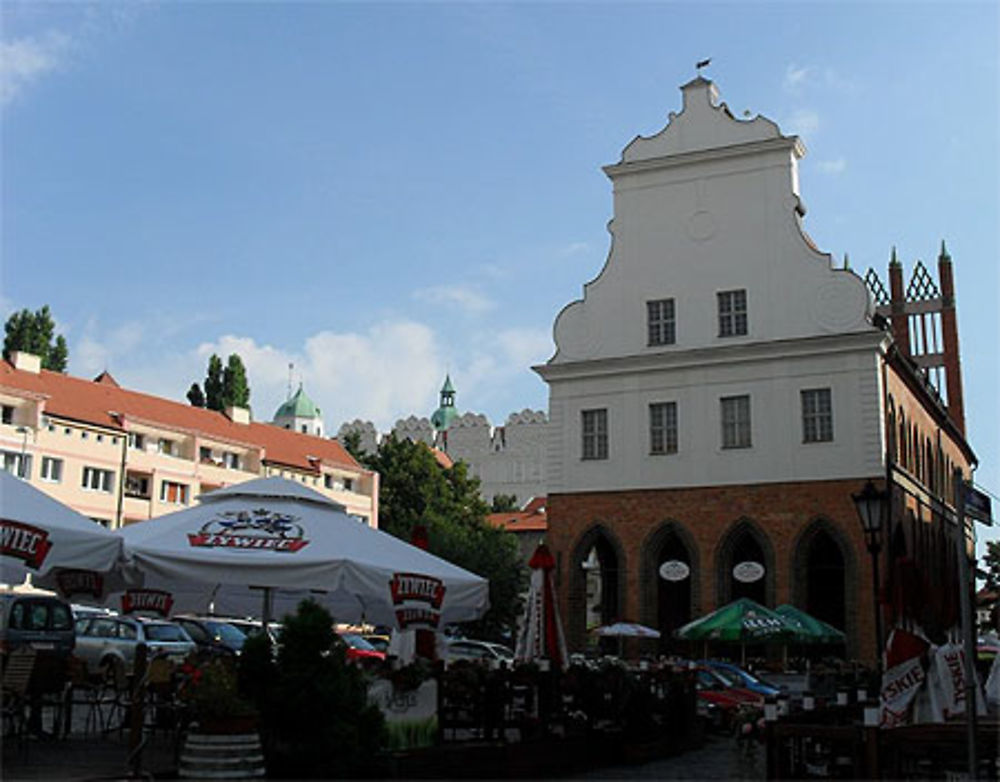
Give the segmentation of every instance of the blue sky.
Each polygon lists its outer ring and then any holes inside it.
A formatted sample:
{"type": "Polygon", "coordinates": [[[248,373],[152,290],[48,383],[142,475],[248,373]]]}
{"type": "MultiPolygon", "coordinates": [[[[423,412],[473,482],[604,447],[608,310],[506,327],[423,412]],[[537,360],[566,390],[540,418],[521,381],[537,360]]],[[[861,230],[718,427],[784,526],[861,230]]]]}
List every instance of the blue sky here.
{"type": "Polygon", "coordinates": [[[864,271],[873,264],[883,276],[893,244],[909,271],[917,258],[933,264],[942,237],[954,258],[968,421],[982,484],[1000,495],[1000,428],[997,417],[998,180],[998,12],[996,4],[706,4],[269,3],[59,4],[5,2],[2,7],[2,313],[49,303],[70,343],[72,373],[91,376],[107,368],[126,386],[181,399],[190,382],[202,379],[208,354],[240,352],[249,369],[256,418],[268,418],[285,396],[291,362],[332,429],[357,416],[387,428],[401,415],[431,413],[445,371],[452,372],[460,409],[486,413],[495,424],[520,408],[546,408],[546,386],[528,367],[549,358],[553,318],[600,269],[607,253],[612,188],[599,167],[616,161],[629,139],[661,130],[700,58],[712,57],[709,75],[734,113],[761,113],[802,137],[809,152],[799,169],[808,230],[820,248],[864,271]]]}

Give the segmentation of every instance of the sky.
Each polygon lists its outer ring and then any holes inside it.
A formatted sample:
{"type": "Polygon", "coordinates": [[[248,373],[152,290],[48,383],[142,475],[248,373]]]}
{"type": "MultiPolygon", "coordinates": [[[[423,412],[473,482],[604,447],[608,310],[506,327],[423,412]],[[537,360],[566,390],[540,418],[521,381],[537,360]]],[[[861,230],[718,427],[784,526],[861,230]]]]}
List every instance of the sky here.
{"type": "Polygon", "coordinates": [[[0,315],[48,304],[70,346],[70,373],[89,377],[107,369],[126,387],[178,399],[204,374],[209,355],[239,353],[248,369],[255,419],[266,421],[299,381],[322,409],[328,432],[357,417],[387,431],[399,417],[432,413],[446,372],[455,382],[458,409],[484,413],[497,425],[517,410],[547,408],[547,387],[529,367],[551,357],[554,316],[600,271],[610,247],[611,187],[600,166],[616,162],[630,139],[662,130],[700,59],[734,115],[763,114],[803,140],[808,152],[799,169],[806,229],[821,249],[884,278],[893,245],[908,274],[919,258],[933,271],[942,238],[954,260],[968,431],[981,463],[975,481],[1000,496],[998,400],[998,156],[1000,20],[996,3],[309,3],[21,3],[5,0],[0,9],[0,315]]]}

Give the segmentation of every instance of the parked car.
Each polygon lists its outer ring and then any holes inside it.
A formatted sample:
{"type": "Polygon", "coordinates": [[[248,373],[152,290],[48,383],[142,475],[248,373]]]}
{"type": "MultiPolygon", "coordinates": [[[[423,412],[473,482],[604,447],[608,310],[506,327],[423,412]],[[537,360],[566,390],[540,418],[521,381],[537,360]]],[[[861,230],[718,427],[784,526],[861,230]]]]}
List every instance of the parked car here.
{"type": "Polygon", "coordinates": [[[755,675],[732,663],[713,660],[702,660],[699,664],[712,669],[723,674],[724,677],[734,682],[736,685],[765,697],[772,696],[776,697],[783,691],[779,687],[755,675]]]}
{"type": "Polygon", "coordinates": [[[52,658],[62,662],[73,652],[76,642],[74,623],[70,605],[60,598],[45,594],[2,592],[0,596],[0,650],[4,655],[24,647],[31,647],[37,652],[36,666],[40,658],[52,658]]]}
{"type": "MultiPolygon", "coordinates": [[[[248,618],[221,618],[228,624],[239,630],[248,638],[258,635],[263,633],[263,623],[259,620],[248,618]]],[[[283,627],[280,623],[274,622],[268,622],[268,636],[272,645],[276,645],[279,643],[281,634],[283,627]]]]}
{"type": "Polygon", "coordinates": [[[732,727],[737,711],[743,706],[761,706],[764,700],[762,695],[735,685],[734,681],[723,674],[706,666],[698,666],[695,670],[695,685],[699,712],[708,718],[715,727],[727,730],[732,727]]]}
{"type": "Polygon", "coordinates": [[[378,650],[357,633],[345,632],[336,633],[346,646],[346,655],[348,660],[364,664],[370,664],[384,661],[386,653],[378,650]]]}
{"type": "Polygon", "coordinates": [[[466,660],[477,661],[486,663],[513,662],[514,654],[509,648],[501,644],[473,639],[462,638],[449,641],[444,650],[444,659],[450,662],[460,660],[466,660]]]}
{"type": "Polygon", "coordinates": [[[361,634],[361,637],[371,645],[375,649],[384,653],[387,653],[391,639],[390,635],[373,633],[361,634]]]}
{"type": "Polygon", "coordinates": [[[119,616],[92,616],[78,619],[76,623],[77,644],[76,655],[85,665],[89,674],[103,674],[116,677],[120,675],[131,676],[134,670],[136,651],[141,643],[147,647],[148,660],[161,656],[179,663],[196,650],[196,645],[181,626],[168,621],[119,616]]]}
{"type": "Polygon", "coordinates": [[[234,656],[239,655],[247,636],[240,630],[226,621],[217,617],[201,617],[188,615],[172,616],[172,620],[184,629],[198,647],[198,651],[213,655],[234,656]]]}

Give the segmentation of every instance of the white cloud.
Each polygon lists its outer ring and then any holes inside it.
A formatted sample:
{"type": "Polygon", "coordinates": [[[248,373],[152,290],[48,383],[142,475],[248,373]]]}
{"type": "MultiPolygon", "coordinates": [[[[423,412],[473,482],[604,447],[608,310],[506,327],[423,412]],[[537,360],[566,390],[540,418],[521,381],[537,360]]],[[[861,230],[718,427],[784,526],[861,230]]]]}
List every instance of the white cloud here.
{"type": "Polygon", "coordinates": [[[795,135],[806,136],[813,135],[817,133],[820,127],[820,119],[818,113],[813,110],[807,109],[799,109],[792,114],[787,123],[785,123],[788,132],[795,135]]]}
{"type": "Polygon", "coordinates": [[[550,330],[519,328],[521,329],[510,329],[500,332],[497,337],[498,346],[502,352],[505,363],[520,370],[531,365],[541,363],[548,359],[555,352],[550,330]]]}
{"type": "Polygon", "coordinates": [[[469,314],[481,314],[490,310],[496,306],[494,302],[475,288],[469,286],[455,285],[441,285],[418,290],[413,293],[414,299],[434,305],[454,306],[469,314]]]}
{"type": "Polygon", "coordinates": [[[838,175],[843,173],[846,169],[847,164],[845,158],[840,157],[835,159],[822,161],[818,162],[818,169],[823,173],[831,175],[838,175]]]}
{"type": "Polygon", "coordinates": [[[587,242],[577,241],[568,244],[560,248],[557,252],[558,256],[564,258],[572,257],[577,255],[584,254],[590,251],[590,246],[587,242]]]}
{"type": "Polygon", "coordinates": [[[784,89],[789,92],[796,93],[800,92],[812,79],[815,73],[815,68],[811,66],[800,66],[793,63],[788,65],[786,68],[783,84],[784,89]]]}
{"type": "Polygon", "coordinates": [[[6,106],[25,89],[44,75],[59,68],[64,62],[72,40],[68,35],[57,31],[50,31],[41,37],[24,37],[8,41],[0,41],[0,105],[6,106]]]}

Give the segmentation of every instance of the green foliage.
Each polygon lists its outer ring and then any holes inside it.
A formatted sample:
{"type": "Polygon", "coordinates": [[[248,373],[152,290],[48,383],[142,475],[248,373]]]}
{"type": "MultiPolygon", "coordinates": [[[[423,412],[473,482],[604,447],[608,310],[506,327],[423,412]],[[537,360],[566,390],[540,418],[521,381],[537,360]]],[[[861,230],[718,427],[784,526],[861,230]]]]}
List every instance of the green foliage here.
{"type": "Polygon", "coordinates": [[[431,553],[488,579],[490,583],[490,610],[470,631],[496,638],[514,628],[521,611],[520,595],[526,584],[526,574],[514,535],[485,523],[488,507],[479,495],[479,480],[469,476],[466,464],[458,461],[451,469],[442,468],[426,444],[397,439],[392,434],[381,442],[376,453],[362,456],[362,463],[380,474],[379,514],[380,528],[409,542],[415,525],[422,524],[427,528],[431,553]]]}
{"type": "Polygon", "coordinates": [[[223,369],[222,362],[218,355],[213,354],[209,360],[206,378],[204,384],[205,406],[210,410],[222,411],[225,407],[223,399],[223,369]]]}
{"type": "Polygon", "coordinates": [[[272,660],[267,644],[248,639],[241,659],[241,682],[245,693],[253,697],[259,708],[269,754],[267,765],[269,772],[277,778],[313,778],[354,777],[374,773],[373,759],[385,741],[384,720],[378,707],[368,702],[366,678],[358,667],[347,662],[342,644],[337,640],[330,613],[312,601],[302,601],[295,616],[286,617],[276,662],[272,660]]]}
{"type": "Polygon", "coordinates": [[[359,432],[349,432],[339,438],[342,445],[349,454],[357,460],[361,460],[366,452],[361,447],[361,436],[359,432]]]}
{"type": "Polygon", "coordinates": [[[491,511],[495,513],[500,512],[511,512],[519,510],[516,494],[497,494],[492,497],[491,511]]]}
{"type": "Polygon", "coordinates": [[[3,351],[3,357],[9,360],[12,352],[23,351],[37,355],[41,358],[42,368],[57,372],[65,372],[68,360],[68,347],[63,335],[54,336],[55,324],[47,304],[34,313],[25,308],[9,317],[5,324],[5,335],[3,351]]]}
{"type": "Polygon", "coordinates": [[[1000,589],[1000,541],[986,541],[986,551],[983,561],[986,571],[985,587],[991,590],[996,590],[1000,589]]]}
{"type": "Polygon", "coordinates": [[[192,384],[187,393],[187,398],[190,404],[195,407],[204,408],[206,404],[205,397],[198,383],[192,383],[192,384]]]}
{"type": "Polygon", "coordinates": [[[216,658],[207,661],[199,666],[185,665],[181,672],[185,677],[178,691],[178,696],[187,706],[194,720],[203,724],[211,721],[253,714],[253,708],[249,701],[241,695],[237,685],[238,677],[233,663],[226,659],[216,658]]]}
{"type": "Polygon", "coordinates": [[[250,390],[247,379],[246,370],[241,359],[238,354],[231,354],[228,358],[227,364],[223,372],[223,389],[222,393],[224,407],[234,406],[249,408],[250,398],[250,390]]]}

